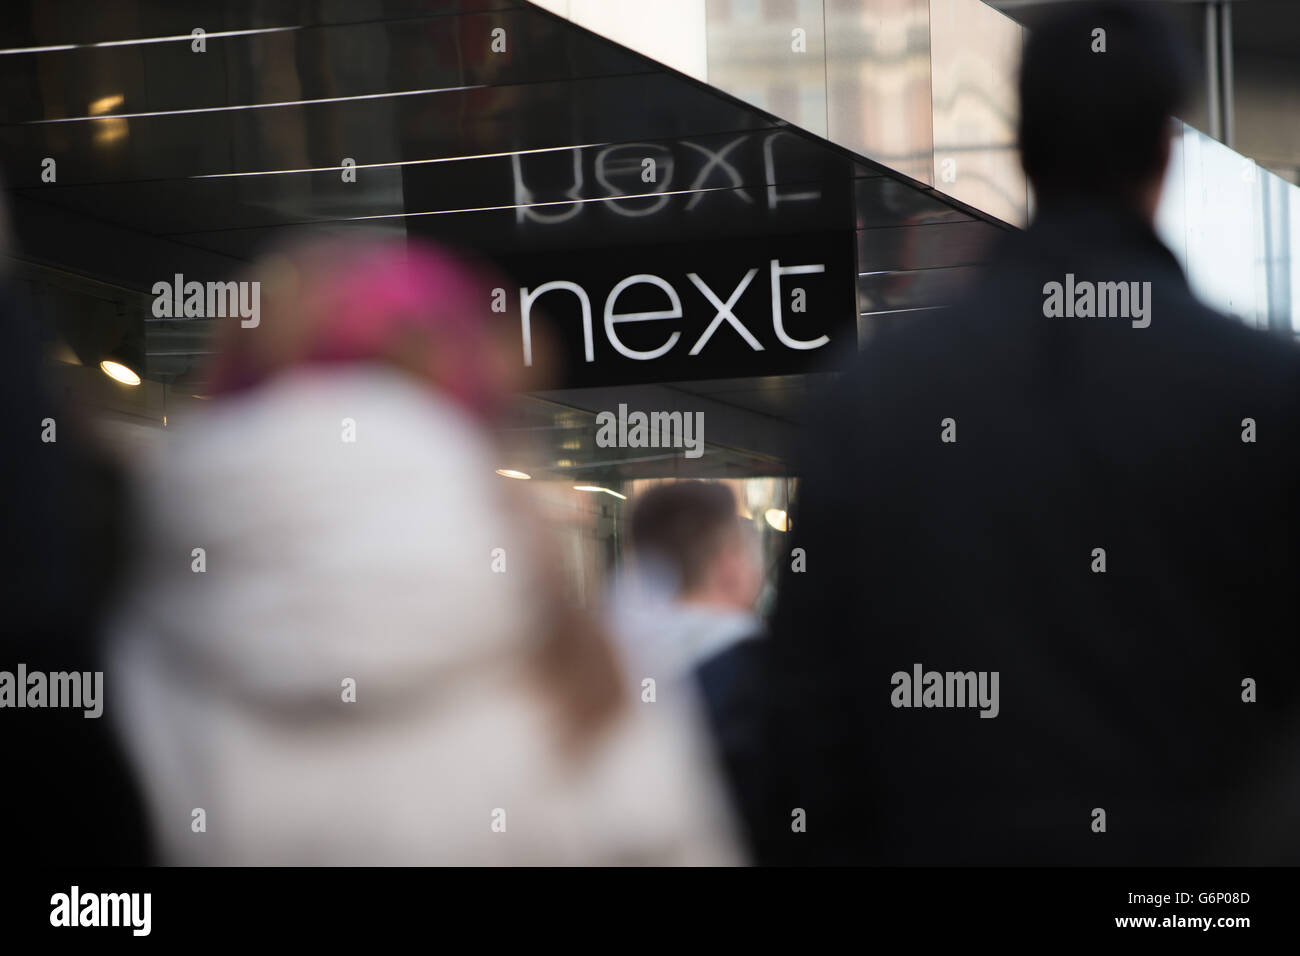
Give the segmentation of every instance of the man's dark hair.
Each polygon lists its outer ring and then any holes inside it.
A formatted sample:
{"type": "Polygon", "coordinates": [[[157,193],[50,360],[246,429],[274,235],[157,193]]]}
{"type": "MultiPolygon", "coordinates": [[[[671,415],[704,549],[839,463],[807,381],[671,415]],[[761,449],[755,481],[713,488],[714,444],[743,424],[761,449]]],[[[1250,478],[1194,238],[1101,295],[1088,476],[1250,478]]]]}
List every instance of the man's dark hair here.
{"type": "Polygon", "coordinates": [[[710,565],[728,536],[739,527],[735,497],[728,486],[715,482],[695,481],[679,481],[656,486],[641,496],[634,506],[631,517],[631,545],[636,554],[654,556],[667,564],[677,577],[679,588],[686,592],[701,584],[710,565]]]}
{"type": "Polygon", "coordinates": [[[1140,186],[1160,173],[1172,115],[1184,105],[1191,78],[1190,56],[1177,27],[1149,5],[1130,1],[1076,4],[1048,16],[1029,33],[1020,74],[1021,115],[1019,133],[1023,164],[1041,201],[1049,202],[1068,195],[1129,200],[1140,186]]]}

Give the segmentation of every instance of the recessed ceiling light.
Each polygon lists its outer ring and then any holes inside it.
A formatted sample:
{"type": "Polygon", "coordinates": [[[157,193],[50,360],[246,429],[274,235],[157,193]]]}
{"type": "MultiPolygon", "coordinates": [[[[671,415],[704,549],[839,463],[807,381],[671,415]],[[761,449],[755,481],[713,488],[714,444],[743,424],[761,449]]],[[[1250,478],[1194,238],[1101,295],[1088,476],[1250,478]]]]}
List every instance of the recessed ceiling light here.
{"type": "Polygon", "coordinates": [[[100,370],[119,383],[130,386],[137,386],[141,384],[141,378],[135,371],[123,364],[110,360],[104,360],[100,362],[100,370]]]}
{"type": "Polygon", "coordinates": [[[105,114],[122,105],[124,101],[124,97],[121,93],[97,99],[90,104],[89,109],[90,115],[100,115],[105,114]]]}
{"type": "Polygon", "coordinates": [[[764,517],[769,526],[778,531],[785,532],[789,531],[789,519],[786,510],[772,508],[766,510],[764,517]]]}
{"type": "Polygon", "coordinates": [[[495,473],[501,476],[514,479],[527,480],[531,478],[531,475],[525,472],[513,469],[496,469],[495,473]]]}

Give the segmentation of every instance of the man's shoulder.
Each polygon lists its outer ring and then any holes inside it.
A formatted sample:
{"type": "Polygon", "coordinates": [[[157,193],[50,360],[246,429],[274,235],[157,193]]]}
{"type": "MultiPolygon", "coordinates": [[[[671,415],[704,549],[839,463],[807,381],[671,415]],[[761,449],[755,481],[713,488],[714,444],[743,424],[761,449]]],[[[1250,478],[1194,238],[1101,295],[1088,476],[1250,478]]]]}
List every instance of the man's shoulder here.
{"type": "Polygon", "coordinates": [[[705,686],[728,685],[746,681],[757,674],[762,666],[766,643],[761,631],[756,630],[752,635],[744,637],[725,649],[703,660],[696,668],[697,677],[705,686]]]}
{"type": "Polygon", "coordinates": [[[991,270],[956,301],[869,329],[859,353],[847,364],[840,388],[854,395],[864,388],[887,387],[895,395],[932,390],[937,382],[986,377],[996,382],[1006,370],[1042,359],[1051,322],[1069,333],[1055,340],[1058,346],[1088,339],[1127,350],[1134,344],[1159,352],[1167,363],[1212,356],[1219,375],[1247,377],[1259,387],[1295,387],[1300,377],[1300,343],[1292,330],[1268,330],[1255,327],[1204,304],[1177,274],[1157,274],[1151,281],[1149,325],[1122,318],[1050,317],[1043,312],[1043,296],[1036,277],[991,270]]]}

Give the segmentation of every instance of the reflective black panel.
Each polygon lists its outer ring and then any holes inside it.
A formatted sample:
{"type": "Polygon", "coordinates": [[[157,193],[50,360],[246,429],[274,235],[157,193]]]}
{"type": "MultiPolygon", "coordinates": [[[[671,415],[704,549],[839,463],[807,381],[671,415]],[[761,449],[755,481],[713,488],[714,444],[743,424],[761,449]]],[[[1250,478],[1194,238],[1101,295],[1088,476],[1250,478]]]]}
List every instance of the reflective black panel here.
{"type": "MultiPolygon", "coordinates": [[[[218,319],[156,320],[149,313],[151,286],[178,273],[201,281],[227,278],[270,245],[309,237],[363,232],[428,238],[492,257],[523,287],[578,261],[591,293],[596,340],[605,335],[602,310],[614,283],[655,263],[682,297],[681,339],[695,341],[717,310],[686,277],[693,270],[723,301],[750,268],[758,270],[735,309],[765,348],[754,351],[728,323],[697,357],[683,343],[667,363],[614,362],[553,384],[600,386],[558,390],[533,407],[532,417],[558,417],[557,408],[592,409],[620,394],[705,404],[712,410],[710,444],[729,449],[718,467],[779,472],[781,451],[816,368],[853,346],[858,314],[929,308],[962,283],[1000,228],[873,163],[519,0],[370,0],[351,4],[281,0],[107,3],[63,0],[8,7],[0,16],[1,160],[15,232],[30,295],[86,302],[82,276],[111,307],[63,309],[113,332],[65,330],[89,355],[104,336],[141,350],[150,399],[131,415],[162,418],[203,388],[211,332],[218,319]],[[769,260],[787,262],[801,235],[810,251],[844,238],[824,295],[809,278],[810,312],[788,317],[833,332],[834,347],[787,364],[773,335],[769,260]],[[206,31],[199,53],[192,30],[206,31]]],[[[634,348],[649,350],[653,324],[627,333],[634,348]]],[[[663,308],[626,298],[618,308],[663,308]]],[[[518,322],[517,301],[504,320],[518,322]]]]}

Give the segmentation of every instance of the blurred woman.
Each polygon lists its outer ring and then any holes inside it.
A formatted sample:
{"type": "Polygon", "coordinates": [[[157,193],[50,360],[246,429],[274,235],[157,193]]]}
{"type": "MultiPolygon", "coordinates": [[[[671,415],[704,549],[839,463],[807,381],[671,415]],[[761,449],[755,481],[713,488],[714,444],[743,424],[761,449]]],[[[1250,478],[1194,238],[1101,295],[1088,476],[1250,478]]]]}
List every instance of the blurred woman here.
{"type": "Polygon", "coordinates": [[[213,400],[198,421],[171,442],[161,469],[141,488],[148,521],[137,580],[116,621],[108,681],[117,724],[142,778],[162,859],[179,864],[467,864],[722,863],[734,861],[730,825],[707,765],[671,705],[629,702],[604,636],[565,602],[545,535],[496,468],[489,428],[516,380],[490,311],[494,278],[446,252],[400,242],[331,242],[283,251],[260,264],[260,323],[251,329],[229,320],[212,373],[213,400]]]}

